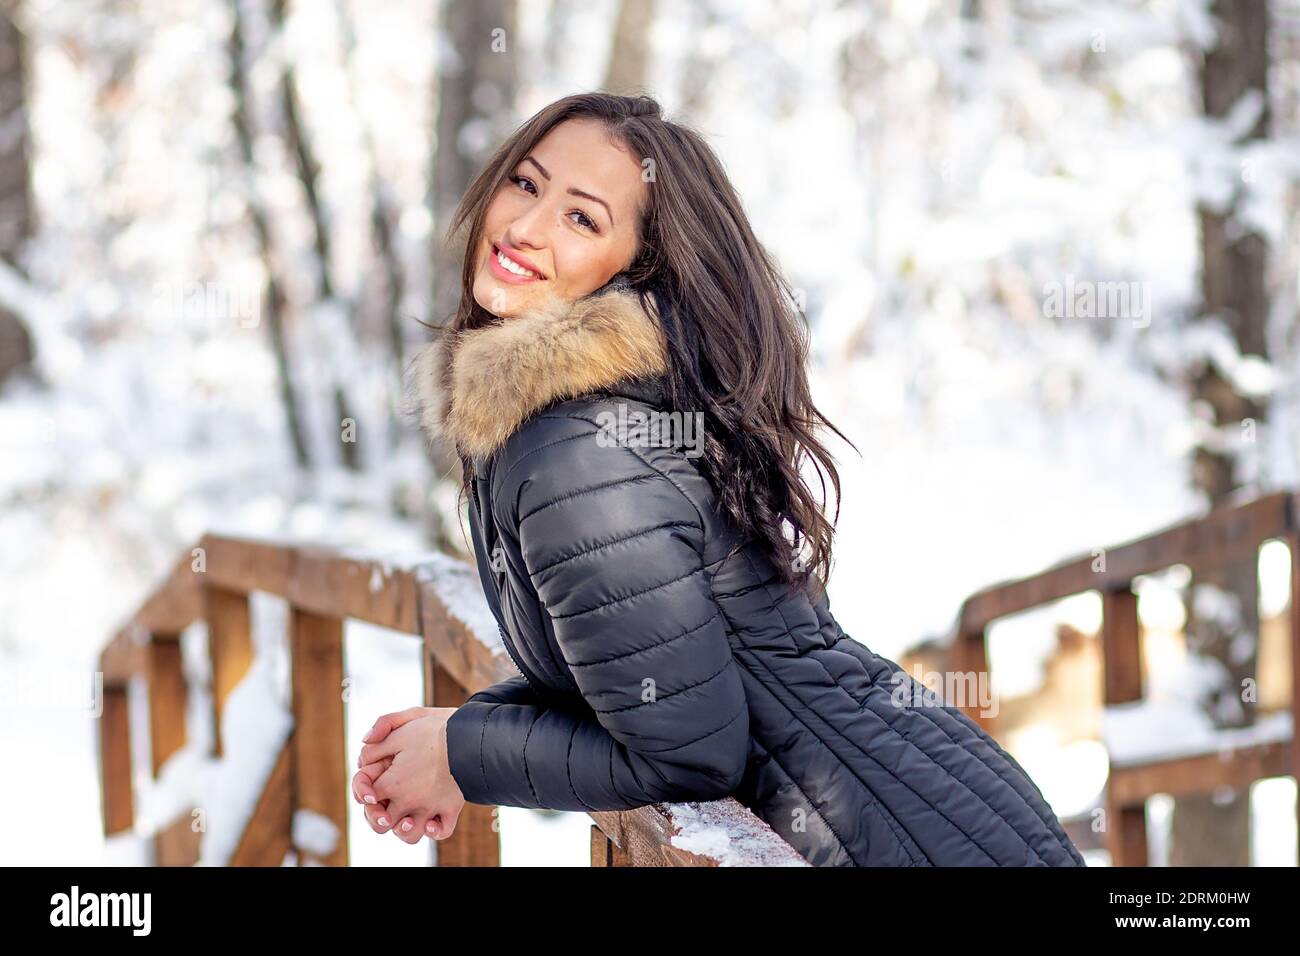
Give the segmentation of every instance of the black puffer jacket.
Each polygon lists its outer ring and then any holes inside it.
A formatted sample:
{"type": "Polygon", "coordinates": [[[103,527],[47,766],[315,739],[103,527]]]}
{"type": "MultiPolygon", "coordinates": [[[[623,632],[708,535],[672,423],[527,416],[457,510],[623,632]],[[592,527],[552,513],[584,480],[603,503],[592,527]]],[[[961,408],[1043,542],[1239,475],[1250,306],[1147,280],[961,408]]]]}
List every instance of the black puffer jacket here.
{"type": "Polygon", "coordinates": [[[593,297],[439,339],[413,365],[425,426],[436,439],[452,442],[477,465],[470,518],[478,569],[505,643],[522,674],[473,695],[448,721],[449,766],[468,802],[586,812],[736,795],[813,865],[1083,865],[1083,861],[1036,787],[1016,762],[960,710],[898,693],[913,680],[840,630],[827,600],[781,584],[769,559],[751,542],[724,561],[738,537],[686,448],[613,440],[609,417],[663,409],[664,344],[658,326],[633,295],[615,284],[593,297]]]}

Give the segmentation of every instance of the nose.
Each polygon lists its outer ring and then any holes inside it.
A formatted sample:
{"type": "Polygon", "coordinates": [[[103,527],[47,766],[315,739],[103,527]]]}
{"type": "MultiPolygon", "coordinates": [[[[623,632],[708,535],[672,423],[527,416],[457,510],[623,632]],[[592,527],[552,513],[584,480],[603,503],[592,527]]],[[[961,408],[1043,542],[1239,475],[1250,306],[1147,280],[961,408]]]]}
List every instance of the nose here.
{"type": "Polygon", "coordinates": [[[544,248],[547,242],[552,214],[544,201],[534,201],[506,229],[505,239],[511,246],[521,249],[527,248],[536,250],[544,248]]]}

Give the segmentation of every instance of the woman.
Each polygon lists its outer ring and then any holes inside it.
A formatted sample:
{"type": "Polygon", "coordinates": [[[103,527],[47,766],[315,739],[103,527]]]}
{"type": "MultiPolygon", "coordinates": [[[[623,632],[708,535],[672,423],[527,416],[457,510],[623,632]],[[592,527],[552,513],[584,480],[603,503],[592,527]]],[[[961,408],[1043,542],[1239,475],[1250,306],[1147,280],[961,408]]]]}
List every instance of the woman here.
{"type": "Polygon", "coordinates": [[[977,725],[840,630],[824,588],[834,530],[798,473],[803,457],[828,470],[839,500],[838,474],[812,429],[827,422],[809,399],[806,343],[789,288],[757,241],[718,159],[695,133],[665,120],[651,98],[589,94],[565,98],[536,114],[499,149],[463,199],[452,229],[468,229],[461,304],[442,335],[411,370],[424,426],[458,452],[471,500],[470,523],[481,582],[520,675],[476,693],[460,708],[414,708],[381,718],[367,735],[353,789],[374,829],[408,841],[450,835],[465,802],[574,811],[626,809],[657,802],[739,798],[814,865],[1082,865],[1084,861],[1025,772],[977,725]]]}

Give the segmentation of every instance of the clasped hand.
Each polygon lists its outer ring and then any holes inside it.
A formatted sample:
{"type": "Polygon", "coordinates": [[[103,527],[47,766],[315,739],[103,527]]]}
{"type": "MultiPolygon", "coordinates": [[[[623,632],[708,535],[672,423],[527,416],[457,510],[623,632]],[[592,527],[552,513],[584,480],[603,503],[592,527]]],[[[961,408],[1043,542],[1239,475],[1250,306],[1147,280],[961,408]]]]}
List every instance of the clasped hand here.
{"type": "Polygon", "coordinates": [[[353,798],[362,805],[369,825],[377,833],[391,832],[404,842],[414,844],[425,836],[438,840],[446,839],[454,831],[465,800],[450,771],[447,752],[446,723],[457,708],[413,707],[403,711],[381,716],[363,738],[364,743],[352,783],[353,798]]]}

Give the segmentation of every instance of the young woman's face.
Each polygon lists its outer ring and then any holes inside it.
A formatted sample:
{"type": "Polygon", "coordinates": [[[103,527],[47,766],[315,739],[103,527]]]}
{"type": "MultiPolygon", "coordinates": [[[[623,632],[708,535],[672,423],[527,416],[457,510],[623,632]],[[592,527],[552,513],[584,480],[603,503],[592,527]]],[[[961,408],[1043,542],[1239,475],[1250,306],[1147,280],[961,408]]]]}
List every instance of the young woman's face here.
{"type": "Polygon", "coordinates": [[[594,291],[632,263],[637,249],[640,210],[646,188],[638,160],[610,139],[603,125],[594,120],[570,119],[554,127],[515,168],[489,204],[477,249],[470,252],[479,259],[472,292],[479,305],[497,316],[511,317],[557,296],[570,301],[594,291]]]}

